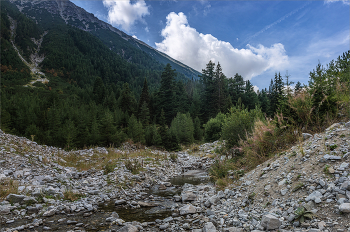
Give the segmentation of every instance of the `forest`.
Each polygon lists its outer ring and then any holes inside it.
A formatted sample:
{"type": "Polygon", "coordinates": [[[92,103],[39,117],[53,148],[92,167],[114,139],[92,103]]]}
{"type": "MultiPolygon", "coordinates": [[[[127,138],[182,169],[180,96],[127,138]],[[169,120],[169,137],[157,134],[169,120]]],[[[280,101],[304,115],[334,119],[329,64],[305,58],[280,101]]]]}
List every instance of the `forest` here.
{"type": "Polygon", "coordinates": [[[289,77],[277,73],[272,77],[269,88],[255,92],[252,83],[237,73],[234,77],[226,77],[220,64],[208,61],[198,79],[188,79],[169,65],[164,65],[147,57],[142,51],[134,55],[139,62],[130,62],[109,48],[94,35],[64,24],[41,25],[26,17],[10,4],[1,9],[1,128],[4,132],[26,137],[38,143],[70,149],[76,149],[97,146],[118,146],[126,140],[145,145],[161,147],[167,150],[180,150],[182,145],[186,145],[222,139],[226,141],[226,149],[230,152],[238,152],[243,140],[249,142],[249,136],[260,121],[266,127],[273,125],[273,136],[277,137],[300,127],[305,131],[320,127],[325,120],[339,116],[348,106],[350,75],[349,65],[350,51],[346,52],[324,67],[320,63],[309,75],[309,83],[305,85],[290,82],[289,77]],[[21,50],[24,57],[28,58],[35,46],[30,38],[38,38],[45,31],[49,31],[43,41],[41,52],[46,57],[41,66],[49,83],[36,82],[32,87],[23,87],[32,79],[30,71],[18,57],[10,42],[10,23],[8,15],[18,21],[15,43],[21,50]]]}

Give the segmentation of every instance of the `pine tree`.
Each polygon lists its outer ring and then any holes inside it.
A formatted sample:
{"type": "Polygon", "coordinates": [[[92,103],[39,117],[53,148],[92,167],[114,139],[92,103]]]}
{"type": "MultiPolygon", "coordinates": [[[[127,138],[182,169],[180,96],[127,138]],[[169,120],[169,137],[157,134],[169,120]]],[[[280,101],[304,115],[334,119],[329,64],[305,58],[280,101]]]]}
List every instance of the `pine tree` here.
{"type": "Polygon", "coordinates": [[[175,113],[174,111],[175,107],[174,95],[175,95],[174,91],[176,72],[172,69],[170,64],[167,64],[161,76],[161,84],[158,95],[159,99],[158,108],[164,110],[164,115],[166,124],[169,125],[175,113]]]}
{"type": "Polygon", "coordinates": [[[142,106],[143,106],[143,105],[145,101],[149,110],[150,107],[150,99],[151,101],[150,97],[147,81],[147,80],[145,77],[142,90],[138,104],[138,115],[140,115],[142,106]]]}
{"type": "Polygon", "coordinates": [[[210,60],[205,69],[202,70],[202,74],[200,77],[201,83],[202,83],[204,87],[202,101],[202,111],[203,121],[207,121],[210,117],[215,117],[216,113],[215,106],[215,102],[213,101],[215,86],[214,88],[215,74],[215,63],[214,63],[210,60]]]}
{"type": "Polygon", "coordinates": [[[119,108],[130,115],[134,113],[135,113],[136,105],[136,101],[134,96],[129,87],[129,83],[125,83],[121,92],[120,96],[118,100],[118,104],[119,108]]]}

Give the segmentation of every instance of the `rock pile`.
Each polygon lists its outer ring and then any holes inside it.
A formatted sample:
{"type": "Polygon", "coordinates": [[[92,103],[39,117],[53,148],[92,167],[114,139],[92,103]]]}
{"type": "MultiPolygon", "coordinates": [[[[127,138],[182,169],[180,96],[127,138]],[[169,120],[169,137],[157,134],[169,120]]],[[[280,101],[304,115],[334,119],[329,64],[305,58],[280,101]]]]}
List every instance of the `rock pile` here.
{"type": "MultiPolygon", "coordinates": [[[[58,231],[83,231],[95,228],[100,231],[183,231],[204,232],[227,231],[234,232],[271,230],[288,231],[343,231],[350,230],[350,180],[349,176],[350,142],[350,122],[334,124],[323,133],[311,135],[303,135],[303,141],[284,152],[277,154],[271,159],[245,175],[234,185],[219,192],[212,183],[194,185],[186,183],[182,186],[172,186],[171,177],[181,175],[189,170],[201,168],[206,171],[213,161],[209,156],[221,143],[207,144],[200,146],[198,150],[189,156],[188,151],[177,152],[177,161],[171,161],[169,153],[161,151],[151,151],[168,158],[150,161],[148,157],[134,157],[133,159],[142,161],[143,169],[139,174],[133,174],[126,168],[125,160],[121,159],[110,173],[106,174],[101,170],[91,169],[84,171],[78,171],[74,168],[58,164],[70,153],[57,148],[39,145],[26,139],[2,133],[0,135],[1,146],[0,161],[0,181],[18,181],[17,192],[9,194],[0,204],[1,231],[18,231],[26,229],[47,230],[55,229],[54,225],[60,225],[58,231]],[[167,214],[156,214],[157,218],[151,220],[131,219],[123,216],[121,211],[115,212],[114,207],[124,207],[129,210],[138,210],[145,209],[144,213],[156,210],[167,210],[167,214]],[[173,191],[174,195],[163,195],[150,191],[155,188],[161,191],[173,191]],[[80,196],[74,201],[69,201],[70,196],[80,196]],[[112,206],[113,209],[109,211],[100,206],[112,206]],[[98,221],[98,226],[93,223],[94,219],[98,221]]],[[[109,154],[110,150],[103,148],[75,151],[77,155],[91,157],[95,154],[109,154]]],[[[121,151],[131,154],[135,147],[124,145],[121,151]]]]}

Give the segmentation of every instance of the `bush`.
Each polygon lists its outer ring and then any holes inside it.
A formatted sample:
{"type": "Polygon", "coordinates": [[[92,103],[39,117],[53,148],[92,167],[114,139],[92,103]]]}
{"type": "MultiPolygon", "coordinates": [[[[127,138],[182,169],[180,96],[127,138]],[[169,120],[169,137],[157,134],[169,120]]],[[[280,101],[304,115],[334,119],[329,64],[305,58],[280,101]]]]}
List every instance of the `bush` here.
{"type": "Polygon", "coordinates": [[[256,119],[263,118],[264,116],[260,108],[256,108],[253,110],[248,111],[248,109],[237,107],[232,107],[223,124],[222,129],[222,138],[226,141],[225,146],[228,148],[238,147],[240,139],[246,140],[247,134],[251,133],[254,127],[254,123],[256,119]]]}
{"type": "Polygon", "coordinates": [[[225,115],[221,113],[217,113],[219,114],[214,118],[212,118],[204,125],[205,131],[205,141],[208,142],[212,142],[220,139],[221,137],[222,127],[225,120],[225,115]]]}
{"type": "Polygon", "coordinates": [[[131,160],[129,159],[125,161],[125,166],[128,170],[132,172],[132,174],[137,174],[143,169],[142,164],[142,163],[135,159],[136,160],[131,160]]]}
{"type": "Polygon", "coordinates": [[[194,139],[193,135],[194,133],[194,128],[192,119],[189,113],[187,114],[177,113],[177,115],[172,121],[170,129],[171,133],[175,135],[179,143],[186,144],[188,144],[193,143],[194,139]]]}

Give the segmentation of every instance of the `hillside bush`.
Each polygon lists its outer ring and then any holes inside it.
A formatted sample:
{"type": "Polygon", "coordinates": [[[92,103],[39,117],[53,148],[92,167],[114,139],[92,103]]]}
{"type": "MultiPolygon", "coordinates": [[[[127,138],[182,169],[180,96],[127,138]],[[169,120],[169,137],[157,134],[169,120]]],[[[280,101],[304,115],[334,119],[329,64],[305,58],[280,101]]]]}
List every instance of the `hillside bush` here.
{"type": "Polygon", "coordinates": [[[194,128],[192,119],[189,113],[187,114],[177,113],[177,115],[172,121],[170,129],[171,133],[175,135],[179,143],[188,144],[193,143],[194,141],[193,132],[194,134],[194,128]]]}
{"type": "Polygon", "coordinates": [[[236,107],[231,108],[224,121],[222,128],[222,138],[226,141],[225,144],[226,148],[230,149],[239,145],[239,140],[246,140],[247,134],[251,133],[254,126],[254,122],[258,119],[262,119],[264,116],[260,108],[256,108],[253,110],[249,110],[243,107],[236,107]]]}
{"type": "Polygon", "coordinates": [[[222,126],[225,120],[225,115],[221,113],[217,113],[219,114],[214,118],[212,118],[204,125],[205,131],[205,141],[208,142],[212,142],[220,139],[221,138],[222,126]]]}

